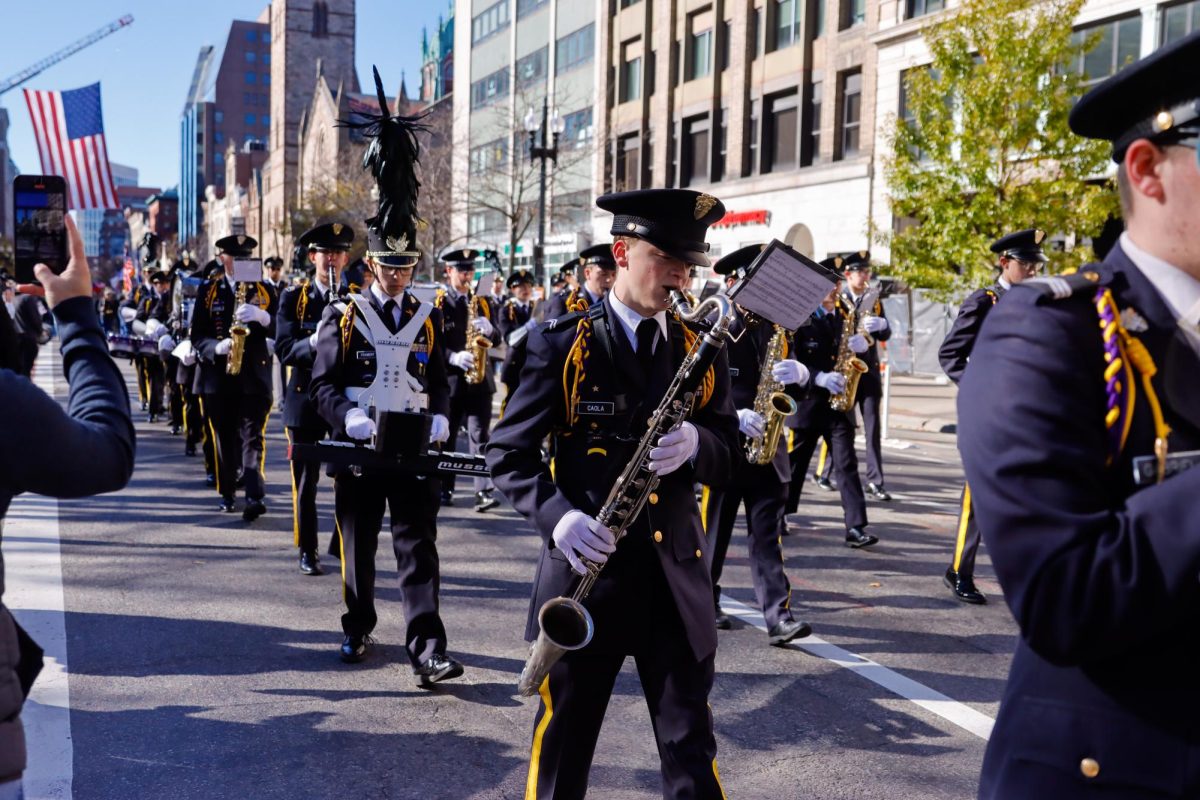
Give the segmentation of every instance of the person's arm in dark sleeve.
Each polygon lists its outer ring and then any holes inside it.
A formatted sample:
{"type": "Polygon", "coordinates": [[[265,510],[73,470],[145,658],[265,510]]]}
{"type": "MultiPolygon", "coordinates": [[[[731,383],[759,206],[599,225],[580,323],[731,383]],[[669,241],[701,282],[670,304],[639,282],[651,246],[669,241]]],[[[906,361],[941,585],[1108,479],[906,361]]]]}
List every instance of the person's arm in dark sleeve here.
{"type": "Polygon", "coordinates": [[[315,359],[315,351],[310,340],[310,334],[303,330],[303,322],[295,315],[299,294],[304,291],[304,287],[291,287],[282,294],[275,318],[276,324],[275,353],[284,365],[312,370],[315,359]]]}
{"type": "Polygon", "coordinates": [[[63,367],[69,386],[67,410],[27,380],[9,371],[0,370],[0,397],[4,397],[3,433],[0,437],[0,483],[16,492],[33,492],[52,497],[72,498],[119,490],[128,483],[134,466],[135,438],[124,379],[109,355],[105,340],[88,297],[73,297],[58,304],[54,310],[60,333],[63,367]]]}
{"type": "Polygon", "coordinates": [[[732,466],[731,453],[739,446],[737,417],[732,398],[728,356],[727,350],[723,348],[716,359],[713,369],[715,379],[713,391],[708,403],[688,420],[695,426],[699,434],[698,448],[692,461],[695,481],[711,487],[721,487],[729,482],[732,466]]]}
{"type": "Polygon", "coordinates": [[[1088,296],[1038,303],[1037,290],[1015,287],[989,313],[972,355],[987,367],[966,370],[958,397],[959,445],[976,515],[1006,600],[1029,647],[1054,664],[1080,664],[1131,653],[1200,614],[1200,501],[1200,468],[1194,468],[1138,491],[1123,502],[1113,500],[1106,424],[1105,363],[1097,316],[1088,296]]]}
{"type": "Polygon", "coordinates": [[[429,343],[429,349],[425,372],[426,389],[429,400],[429,412],[449,417],[450,409],[449,388],[441,311],[435,308],[431,311],[429,319],[434,333],[433,341],[429,343]]]}
{"type": "Polygon", "coordinates": [[[355,405],[345,395],[346,381],[343,374],[343,362],[341,326],[343,314],[331,303],[324,311],[318,337],[317,347],[309,389],[310,397],[319,414],[331,427],[335,436],[341,437],[345,435],[344,422],[346,413],[355,405]]]}
{"type": "Polygon", "coordinates": [[[971,295],[963,304],[956,319],[938,351],[939,362],[947,376],[956,383],[960,382],[972,352],[972,348],[986,315],[992,304],[990,298],[981,291],[971,295]]]}
{"type": "Polygon", "coordinates": [[[190,339],[197,353],[199,358],[209,363],[215,363],[217,358],[216,352],[217,340],[209,306],[208,299],[213,289],[211,282],[206,282],[202,286],[196,300],[193,311],[190,339]]]}

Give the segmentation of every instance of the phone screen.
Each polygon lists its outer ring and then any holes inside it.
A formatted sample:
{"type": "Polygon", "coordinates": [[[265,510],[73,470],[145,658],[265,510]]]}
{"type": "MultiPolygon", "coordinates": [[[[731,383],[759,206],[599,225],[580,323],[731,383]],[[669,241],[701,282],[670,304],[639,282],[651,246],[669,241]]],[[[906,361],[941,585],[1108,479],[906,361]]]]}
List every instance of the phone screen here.
{"type": "Polygon", "coordinates": [[[48,177],[44,180],[30,179],[32,176],[18,176],[14,183],[13,201],[14,211],[14,248],[16,279],[18,283],[34,283],[33,266],[43,262],[57,274],[65,269],[67,260],[65,223],[66,203],[65,191],[60,178],[48,177]]]}

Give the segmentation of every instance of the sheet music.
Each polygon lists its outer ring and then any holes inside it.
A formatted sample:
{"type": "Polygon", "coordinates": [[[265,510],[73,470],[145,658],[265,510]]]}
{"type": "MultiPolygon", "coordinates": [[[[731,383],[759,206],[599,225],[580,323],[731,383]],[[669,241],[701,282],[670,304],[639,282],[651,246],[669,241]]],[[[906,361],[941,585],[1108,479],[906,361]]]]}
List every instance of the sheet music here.
{"type": "Polygon", "coordinates": [[[818,307],[836,283],[835,278],[819,265],[775,240],[771,242],[751,267],[746,278],[734,288],[730,296],[737,304],[775,324],[793,331],[804,323],[818,307]]]}
{"type": "Polygon", "coordinates": [[[255,259],[235,259],[233,266],[233,280],[236,282],[258,282],[263,280],[262,264],[261,260],[255,259]]]}

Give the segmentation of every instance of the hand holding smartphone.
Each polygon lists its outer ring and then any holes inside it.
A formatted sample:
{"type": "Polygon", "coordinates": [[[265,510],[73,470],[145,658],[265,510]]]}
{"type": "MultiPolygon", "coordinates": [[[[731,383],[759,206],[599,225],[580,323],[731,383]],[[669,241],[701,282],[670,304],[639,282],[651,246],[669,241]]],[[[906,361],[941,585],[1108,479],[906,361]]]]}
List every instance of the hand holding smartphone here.
{"type": "Polygon", "coordinates": [[[58,176],[17,175],[13,183],[15,280],[20,284],[35,283],[34,265],[43,263],[56,275],[66,270],[68,259],[66,224],[66,188],[64,179],[58,176]]]}

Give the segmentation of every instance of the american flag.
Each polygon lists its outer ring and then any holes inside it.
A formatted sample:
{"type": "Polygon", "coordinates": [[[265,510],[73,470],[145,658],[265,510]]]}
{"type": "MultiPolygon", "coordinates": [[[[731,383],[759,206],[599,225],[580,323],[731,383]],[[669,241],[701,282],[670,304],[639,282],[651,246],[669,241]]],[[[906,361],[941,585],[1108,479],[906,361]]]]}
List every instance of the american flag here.
{"type": "Polygon", "coordinates": [[[43,174],[58,175],[66,180],[69,205],[74,210],[120,208],[112,176],[106,146],[102,119],[100,83],[77,89],[64,91],[24,90],[39,152],[43,174]]]}

